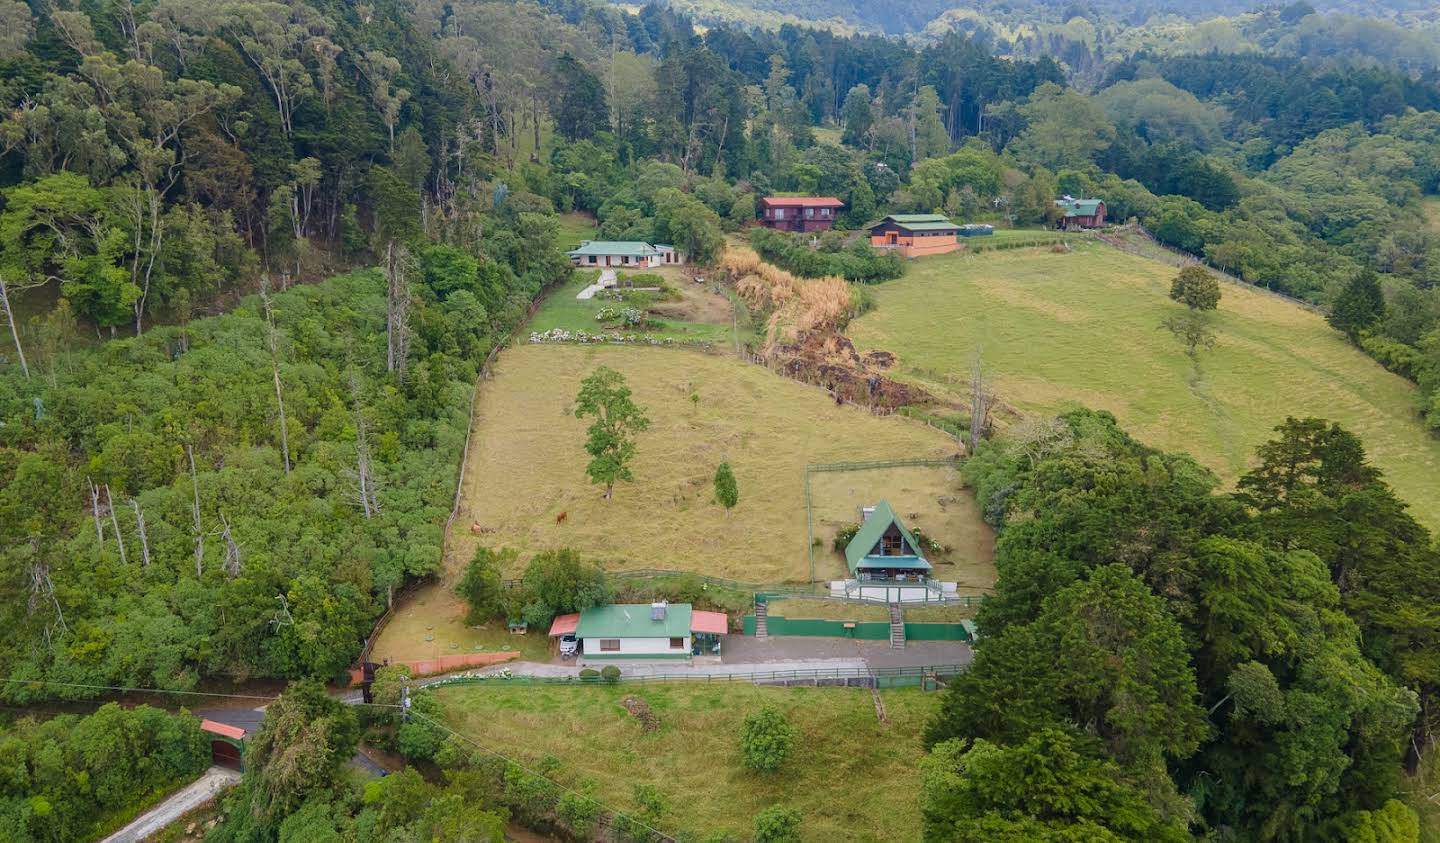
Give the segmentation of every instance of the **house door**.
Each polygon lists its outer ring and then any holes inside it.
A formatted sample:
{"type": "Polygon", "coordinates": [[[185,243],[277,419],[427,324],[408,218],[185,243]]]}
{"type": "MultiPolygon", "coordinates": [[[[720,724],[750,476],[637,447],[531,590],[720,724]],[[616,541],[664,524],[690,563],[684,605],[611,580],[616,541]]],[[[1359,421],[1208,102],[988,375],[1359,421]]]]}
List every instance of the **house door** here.
{"type": "Polygon", "coordinates": [[[898,242],[898,234],[895,232],[889,232],[887,236],[889,245],[896,245],[898,242]]]}

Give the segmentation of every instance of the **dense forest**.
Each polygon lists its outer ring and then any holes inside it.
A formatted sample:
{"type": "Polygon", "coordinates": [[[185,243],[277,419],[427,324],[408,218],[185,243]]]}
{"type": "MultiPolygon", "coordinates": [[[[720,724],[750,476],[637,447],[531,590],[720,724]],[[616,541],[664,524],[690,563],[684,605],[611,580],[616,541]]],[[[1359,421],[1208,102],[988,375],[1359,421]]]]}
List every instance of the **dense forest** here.
{"type": "MultiPolygon", "coordinates": [[[[410,775],[363,794],[338,783],[334,749],[396,724],[335,709],[309,680],[331,680],[349,666],[397,588],[437,571],[476,372],[544,292],[571,275],[558,213],[589,212],[603,237],[672,243],[703,264],[755,219],[757,200],[781,191],[833,194],[847,203],[839,228],[856,229],[886,213],[935,212],[1005,226],[1052,226],[1060,195],[1103,196],[1113,217],[1242,280],[1320,307],[1350,342],[1418,385],[1416,415],[1440,433],[1440,85],[1434,29],[1400,1],[1365,19],[1358,3],[1292,4],[1214,21],[1152,16],[1186,4],[1105,2],[1065,11],[1013,3],[1007,20],[952,16],[908,42],[878,32],[922,29],[944,9],[907,2],[882,22],[857,4],[784,4],[791,22],[747,18],[782,6],[754,1],[728,17],[681,3],[630,9],[584,0],[341,3],[327,0],[0,3],[0,678],[0,698],[15,704],[99,697],[115,685],[179,690],[260,679],[300,680],[262,741],[271,748],[325,721],[314,781],[281,780],[262,754],[236,798],[245,819],[220,830],[221,839],[272,840],[319,827],[342,839],[444,837],[454,816],[421,805],[441,799],[492,835],[510,813],[559,830],[595,822],[587,804],[521,798],[542,785],[424,732],[393,738],[404,754],[451,770],[443,787],[410,775]],[[827,10],[836,27],[798,20],[827,10]]],[[[1415,816],[1396,800],[1403,759],[1431,744],[1436,686],[1438,551],[1346,431],[1314,419],[1286,421],[1233,493],[1187,457],[1146,449],[1105,414],[1076,411],[1017,440],[982,446],[964,472],[1000,536],[998,589],[978,618],[985,643],[930,727],[923,810],[932,839],[1410,839],[1415,816]]],[[[194,735],[154,714],[107,714],[94,725],[22,721],[0,736],[0,819],[18,817],[35,839],[66,839],[193,769],[194,735]],[[125,785],[82,784],[99,730],[161,732],[133,753],[165,760],[125,785]],[[18,792],[75,800],[58,816],[18,792]]],[[[903,262],[831,234],[817,246],[766,232],[752,244],[791,272],[874,284],[904,273],[903,262]]]]}

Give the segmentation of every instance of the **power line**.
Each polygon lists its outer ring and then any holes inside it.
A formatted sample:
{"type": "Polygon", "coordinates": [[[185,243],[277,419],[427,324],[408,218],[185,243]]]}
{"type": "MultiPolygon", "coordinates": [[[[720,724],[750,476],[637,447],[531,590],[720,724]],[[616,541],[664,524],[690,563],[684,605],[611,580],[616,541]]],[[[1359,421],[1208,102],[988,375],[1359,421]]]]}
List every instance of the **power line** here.
{"type": "Polygon", "coordinates": [[[0,683],[28,685],[37,685],[123,692],[166,694],[239,699],[274,701],[279,696],[263,696],[242,694],[189,691],[165,689],[96,685],[79,683],[59,682],[48,680],[9,678],[0,678],[0,683]]]}
{"type": "Polygon", "coordinates": [[[629,821],[654,834],[664,841],[674,841],[673,837],[653,827],[586,794],[567,786],[544,774],[540,773],[501,753],[485,746],[473,739],[452,729],[445,724],[412,709],[409,715],[429,723],[491,755],[513,765],[528,774],[546,781],[561,790],[574,795],[617,817],[623,817],[629,821]]]}

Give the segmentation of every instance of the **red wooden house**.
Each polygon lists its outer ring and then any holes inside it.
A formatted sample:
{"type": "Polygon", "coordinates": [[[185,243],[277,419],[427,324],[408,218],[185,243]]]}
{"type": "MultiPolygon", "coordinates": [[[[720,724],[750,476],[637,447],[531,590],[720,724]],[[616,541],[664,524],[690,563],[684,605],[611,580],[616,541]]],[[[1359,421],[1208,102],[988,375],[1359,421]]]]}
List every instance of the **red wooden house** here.
{"type": "Polygon", "coordinates": [[[795,197],[773,196],[762,199],[760,203],[761,224],[772,229],[797,232],[828,231],[833,225],[839,209],[844,207],[844,203],[835,197],[795,197]]]}
{"type": "Polygon", "coordinates": [[[1099,228],[1105,225],[1106,207],[1102,199],[1077,199],[1067,196],[1055,201],[1061,212],[1061,216],[1057,223],[1057,228],[1069,230],[1078,229],[1099,228]]]}

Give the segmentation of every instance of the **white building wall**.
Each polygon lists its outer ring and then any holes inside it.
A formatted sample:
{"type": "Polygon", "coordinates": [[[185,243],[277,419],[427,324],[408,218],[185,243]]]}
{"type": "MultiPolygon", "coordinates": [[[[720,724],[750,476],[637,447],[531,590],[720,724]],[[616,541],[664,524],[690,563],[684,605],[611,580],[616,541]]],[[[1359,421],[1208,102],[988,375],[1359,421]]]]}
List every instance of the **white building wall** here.
{"type": "Polygon", "coordinates": [[[612,657],[621,655],[689,654],[691,645],[691,636],[685,635],[683,648],[671,649],[669,638],[620,638],[620,651],[601,651],[600,646],[600,638],[583,638],[583,653],[588,656],[612,657]]]}

